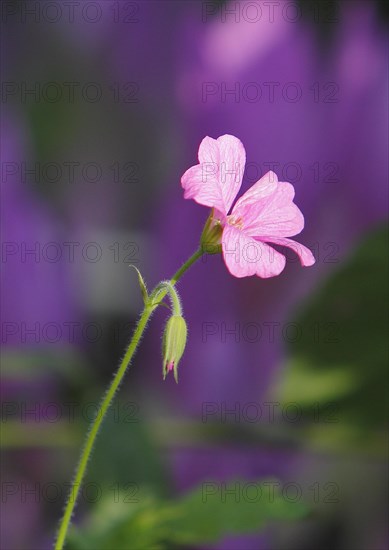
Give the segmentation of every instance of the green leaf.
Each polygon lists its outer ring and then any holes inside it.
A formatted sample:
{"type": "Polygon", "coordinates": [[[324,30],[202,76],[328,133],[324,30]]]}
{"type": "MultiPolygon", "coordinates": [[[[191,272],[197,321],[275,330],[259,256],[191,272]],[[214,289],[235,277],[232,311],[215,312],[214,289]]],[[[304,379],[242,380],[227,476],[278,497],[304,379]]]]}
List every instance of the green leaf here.
{"type": "Polygon", "coordinates": [[[149,494],[147,490],[142,490],[142,494],[137,494],[138,502],[125,502],[127,498],[119,494],[118,500],[105,498],[99,505],[83,529],[72,529],[69,534],[68,541],[66,545],[66,550],[110,550],[114,548],[116,550],[132,548],[142,550],[162,548],[157,542],[161,534],[159,530],[159,510],[155,498],[149,494]]]}
{"type": "Polygon", "coordinates": [[[268,484],[259,481],[255,482],[242,480],[238,480],[227,483],[214,483],[204,484],[183,498],[173,505],[171,519],[166,522],[170,532],[170,540],[179,544],[199,544],[216,542],[224,536],[255,532],[260,530],[268,521],[278,519],[288,520],[300,518],[306,514],[306,509],[302,504],[287,502],[282,496],[280,491],[274,491],[274,501],[268,484]]]}
{"type": "Polygon", "coordinates": [[[250,482],[238,480],[227,484],[214,483],[204,484],[185,496],[171,502],[157,500],[147,489],[142,488],[138,495],[138,502],[125,503],[121,500],[116,502],[106,499],[101,502],[84,528],[77,530],[72,528],[67,546],[68,550],[99,550],[136,548],[137,550],[164,549],[169,550],[176,545],[182,546],[217,542],[223,536],[257,532],[270,520],[291,520],[304,517],[308,511],[303,504],[288,502],[276,488],[273,495],[268,485],[261,482],[250,482]]]}

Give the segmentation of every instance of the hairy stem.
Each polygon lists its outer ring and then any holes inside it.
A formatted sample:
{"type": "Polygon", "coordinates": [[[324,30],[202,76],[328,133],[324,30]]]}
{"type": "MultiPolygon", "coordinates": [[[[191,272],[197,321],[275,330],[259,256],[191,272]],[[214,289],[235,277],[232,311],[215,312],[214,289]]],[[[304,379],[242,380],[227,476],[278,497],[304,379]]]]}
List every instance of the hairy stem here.
{"type": "MultiPolygon", "coordinates": [[[[148,322],[158,305],[154,301],[156,294],[161,301],[168,291],[167,289],[158,290],[158,284],[156,289],[152,292],[144,308],[133,335],[132,339],[116,373],[106,393],[101,402],[99,410],[88,434],[72,484],[71,489],[60,526],[55,546],[55,550],[62,550],[64,545],[70,523],[75,506],[86,471],[89,460],[95,443],[96,437],[102,424],[104,418],[122,381],[128,367],[136,351],[144,332],[148,322]]],[[[193,254],[173,276],[170,281],[170,285],[174,285],[181,277],[202,255],[202,251],[199,249],[193,254]]]]}
{"type": "Polygon", "coordinates": [[[203,251],[200,247],[185,263],[181,266],[173,276],[170,281],[173,286],[189,268],[203,255],[203,251]]]}

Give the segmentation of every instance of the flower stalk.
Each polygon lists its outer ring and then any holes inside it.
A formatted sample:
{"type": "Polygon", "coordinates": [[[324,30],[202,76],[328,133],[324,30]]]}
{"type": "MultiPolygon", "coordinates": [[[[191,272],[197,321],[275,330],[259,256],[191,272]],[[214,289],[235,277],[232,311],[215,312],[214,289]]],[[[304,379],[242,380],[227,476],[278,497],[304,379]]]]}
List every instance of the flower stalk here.
{"type": "Polygon", "coordinates": [[[102,400],[96,417],[92,424],[85,443],[75,474],[71,487],[64,514],[61,521],[55,545],[55,550],[62,550],[64,545],[74,510],[85,475],[90,457],[92,453],[97,435],[108,410],[138,347],[148,323],[152,315],[168,292],[172,302],[173,312],[182,312],[178,295],[174,288],[175,284],[190,267],[202,256],[203,252],[199,249],[181,266],[169,281],[164,281],[158,285],[150,295],[145,298],[145,305],[134,332],[130,343],[115,375],[107,391],[102,400]]]}

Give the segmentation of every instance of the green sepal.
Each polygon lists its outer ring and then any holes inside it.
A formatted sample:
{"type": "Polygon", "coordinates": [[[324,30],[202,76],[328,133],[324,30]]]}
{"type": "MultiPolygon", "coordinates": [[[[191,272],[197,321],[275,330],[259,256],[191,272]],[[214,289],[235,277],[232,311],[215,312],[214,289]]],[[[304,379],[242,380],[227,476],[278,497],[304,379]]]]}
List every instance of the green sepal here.
{"type": "Polygon", "coordinates": [[[144,280],[140,272],[136,266],[132,264],[129,264],[129,266],[135,269],[137,273],[138,277],[139,284],[143,299],[144,305],[147,305],[148,303],[149,298],[146,285],[144,280]]]}

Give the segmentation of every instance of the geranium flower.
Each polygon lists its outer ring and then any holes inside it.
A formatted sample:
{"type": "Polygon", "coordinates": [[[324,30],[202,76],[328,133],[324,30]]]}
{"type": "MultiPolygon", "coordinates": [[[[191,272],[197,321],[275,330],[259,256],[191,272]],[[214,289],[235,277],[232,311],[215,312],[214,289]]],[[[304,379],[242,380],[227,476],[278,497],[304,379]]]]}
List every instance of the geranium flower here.
{"type": "Polygon", "coordinates": [[[231,135],[225,135],[216,139],[205,137],[200,144],[198,156],[200,163],[188,169],[182,177],[181,182],[185,191],[184,198],[193,199],[199,204],[213,208],[207,232],[210,236],[210,229],[220,227],[220,242],[225,263],[231,274],[239,278],[254,275],[264,278],[278,275],[284,270],[286,257],[267,243],[289,247],[297,253],[303,266],[312,266],[316,260],[308,248],[288,238],[301,232],[304,226],[304,217],[294,202],[294,188],[289,182],[280,182],[274,172],[270,171],[259,180],[242,196],[238,199],[231,210],[232,205],[240,189],[244,172],[246,157],[244,146],[239,139],[231,135]]]}

